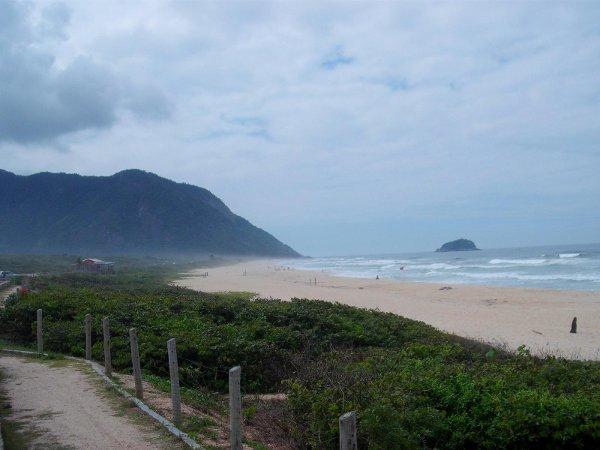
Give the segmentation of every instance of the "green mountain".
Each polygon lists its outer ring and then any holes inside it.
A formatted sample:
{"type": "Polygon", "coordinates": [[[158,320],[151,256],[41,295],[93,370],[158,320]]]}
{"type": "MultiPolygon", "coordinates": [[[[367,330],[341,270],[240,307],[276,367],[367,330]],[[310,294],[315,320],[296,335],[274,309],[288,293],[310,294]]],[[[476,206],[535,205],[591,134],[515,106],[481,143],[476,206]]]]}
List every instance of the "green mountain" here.
{"type": "Polygon", "coordinates": [[[473,241],[461,238],[444,244],[439,248],[435,251],[438,252],[463,251],[469,251],[480,250],[476,246],[473,241]]]}
{"type": "Polygon", "coordinates": [[[83,176],[72,174],[40,173],[28,176],[19,176],[0,169],[0,252],[23,253],[40,253],[59,252],[117,254],[203,254],[277,256],[293,257],[299,254],[263,230],[231,212],[223,202],[206,189],[173,181],[139,170],[126,170],[107,177],[83,176]]]}

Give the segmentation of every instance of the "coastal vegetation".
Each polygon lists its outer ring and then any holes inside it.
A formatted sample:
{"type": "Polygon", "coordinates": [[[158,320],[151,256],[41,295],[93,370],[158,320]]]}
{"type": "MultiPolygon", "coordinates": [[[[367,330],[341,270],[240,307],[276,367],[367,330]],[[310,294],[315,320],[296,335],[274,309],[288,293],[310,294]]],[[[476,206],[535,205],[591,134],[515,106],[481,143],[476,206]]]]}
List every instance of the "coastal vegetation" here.
{"type": "MultiPolygon", "coordinates": [[[[0,254],[0,270],[8,270],[17,274],[41,274],[45,275],[54,274],[62,274],[74,271],[78,260],[82,259],[82,255],[72,254],[61,254],[57,255],[49,254],[0,254]]],[[[172,268],[176,265],[178,270],[196,267],[199,263],[205,266],[221,264],[223,260],[217,257],[209,258],[187,258],[176,257],[168,259],[163,257],[145,256],[117,256],[95,255],[107,260],[114,261],[122,274],[135,273],[144,277],[152,274],[157,275],[169,273],[175,273],[172,268]]]]}
{"type": "MultiPolygon", "coordinates": [[[[144,374],[160,380],[168,376],[166,339],[176,337],[182,386],[201,394],[227,391],[227,369],[239,364],[243,369],[242,387],[245,393],[285,393],[287,401],[278,421],[302,448],[322,449],[337,448],[338,416],[353,409],[358,413],[359,447],[377,449],[400,448],[594,448],[600,444],[600,363],[531,356],[525,347],[515,354],[441,332],[425,324],[390,314],[321,301],[295,300],[289,302],[262,299],[252,300],[248,294],[206,294],[166,284],[171,271],[132,268],[115,275],[51,275],[34,278],[31,292],[21,298],[11,297],[0,314],[1,332],[4,338],[26,343],[34,340],[36,309],[44,309],[45,347],[52,351],[80,356],[84,353],[83,326],[85,313],[93,314],[93,358],[102,361],[100,318],[108,315],[111,320],[113,363],[116,370],[130,370],[128,327],[137,327],[144,374]]],[[[252,421],[253,411],[247,406],[245,420],[252,421]]]]}

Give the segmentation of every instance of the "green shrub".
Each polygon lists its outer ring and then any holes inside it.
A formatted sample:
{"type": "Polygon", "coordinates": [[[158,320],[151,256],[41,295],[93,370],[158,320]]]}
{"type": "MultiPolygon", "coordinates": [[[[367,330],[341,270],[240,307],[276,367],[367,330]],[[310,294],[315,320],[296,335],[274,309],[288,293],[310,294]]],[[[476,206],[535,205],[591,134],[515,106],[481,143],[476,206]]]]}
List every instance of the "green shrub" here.
{"type": "Polygon", "coordinates": [[[508,358],[500,362],[489,362],[483,357],[466,365],[462,360],[463,350],[458,344],[410,344],[400,351],[387,349],[373,350],[370,356],[357,362],[345,362],[338,358],[335,365],[322,365],[321,382],[296,380],[290,383],[289,401],[297,423],[296,438],[309,443],[310,448],[335,448],[331,443],[337,435],[336,417],[344,411],[355,410],[359,411],[359,439],[362,447],[376,449],[405,448],[592,448],[600,442],[600,372],[598,363],[569,361],[557,359],[538,360],[531,357],[508,358]]]}

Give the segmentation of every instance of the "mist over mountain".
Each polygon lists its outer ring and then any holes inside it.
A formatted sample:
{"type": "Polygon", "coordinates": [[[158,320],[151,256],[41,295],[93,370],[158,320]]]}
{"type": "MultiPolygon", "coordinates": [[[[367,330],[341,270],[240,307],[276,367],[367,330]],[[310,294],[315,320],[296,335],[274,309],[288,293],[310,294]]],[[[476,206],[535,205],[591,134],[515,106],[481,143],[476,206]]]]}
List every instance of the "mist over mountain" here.
{"type": "Polygon", "coordinates": [[[0,251],[19,253],[75,252],[113,254],[133,253],[168,254],[172,253],[195,254],[209,253],[223,255],[300,256],[294,250],[240,216],[234,214],[222,201],[207,190],[193,185],[178,183],[141,170],[126,170],[107,177],[57,173],[40,173],[28,176],[20,176],[0,169],[0,251]]]}

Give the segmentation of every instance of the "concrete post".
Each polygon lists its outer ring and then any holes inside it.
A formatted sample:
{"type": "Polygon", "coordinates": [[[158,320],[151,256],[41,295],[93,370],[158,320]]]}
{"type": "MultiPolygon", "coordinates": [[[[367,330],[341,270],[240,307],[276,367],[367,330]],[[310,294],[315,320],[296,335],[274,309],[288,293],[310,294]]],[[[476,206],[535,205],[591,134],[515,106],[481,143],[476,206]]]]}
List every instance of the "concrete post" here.
{"type": "Polygon", "coordinates": [[[176,350],[176,342],[174,338],[167,341],[169,367],[171,386],[171,394],[173,410],[173,420],[176,425],[180,425],[181,421],[181,407],[178,364],[176,350]]]}
{"type": "Polygon", "coordinates": [[[91,348],[92,344],[91,335],[91,330],[92,326],[91,321],[91,314],[86,314],[85,317],[85,359],[87,360],[91,360],[91,348]]]}
{"type": "Polygon", "coordinates": [[[242,427],[242,413],[241,390],[241,366],[236,366],[229,370],[229,401],[230,411],[229,415],[230,423],[230,450],[243,450],[242,440],[243,436],[242,427]]]}
{"type": "Polygon", "coordinates": [[[43,334],[42,313],[42,309],[38,309],[37,312],[37,352],[41,354],[42,352],[43,354],[43,334]]]}
{"type": "Polygon", "coordinates": [[[112,367],[111,356],[110,341],[109,318],[105,316],[102,320],[103,334],[104,358],[104,368],[106,376],[111,377],[112,375],[112,367]]]}
{"type": "Polygon", "coordinates": [[[340,450],[357,450],[356,418],[356,412],[348,412],[339,417],[339,446],[340,450]]]}
{"type": "Polygon", "coordinates": [[[131,354],[133,373],[135,383],[136,395],[138,399],[143,400],[143,387],[141,373],[139,350],[138,343],[137,332],[135,328],[131,328],[129,331],[130,341],[131,354]]]}

